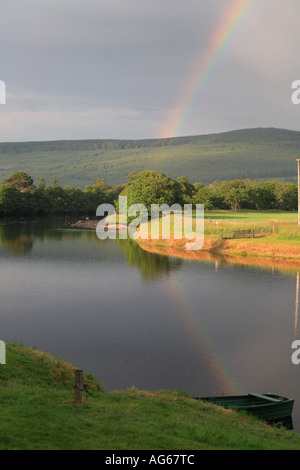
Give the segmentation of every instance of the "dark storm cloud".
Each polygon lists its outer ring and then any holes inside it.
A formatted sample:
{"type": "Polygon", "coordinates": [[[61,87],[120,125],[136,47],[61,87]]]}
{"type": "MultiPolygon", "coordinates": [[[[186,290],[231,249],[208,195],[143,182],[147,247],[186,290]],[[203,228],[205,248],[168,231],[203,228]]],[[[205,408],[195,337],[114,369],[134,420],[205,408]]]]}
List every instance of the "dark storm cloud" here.
{"type": "MultiPolygon", "coordinates": [[[[201,59],[213,32],[233,0],[151,0],[72,0],[2,0],[0,23],[1,78],[7,85],[7,105],[0,107],[1,131],[0,140],[34,140],[64,138],[141,138],[156,136],[176,103],[197,60],[201,59]]],[[[290,106],[289,93],[290,82],[298,78],[296,61],[298,33],[297,16],[300,8],[296,0],[262,0],[251,9],[227,55],[217,77],[212,77],[211,86],[204,101],[196,109],[194,120],[190,125],[191,133],[203,133],[242,127],[279,125],[283,127],[295,128],[294,118],[297,111],[290,106]],[[284,107],[286,115],[286,124],[279,113],[284,107]],[[268,107],[273,111],[269,115],[268,107]]]]}

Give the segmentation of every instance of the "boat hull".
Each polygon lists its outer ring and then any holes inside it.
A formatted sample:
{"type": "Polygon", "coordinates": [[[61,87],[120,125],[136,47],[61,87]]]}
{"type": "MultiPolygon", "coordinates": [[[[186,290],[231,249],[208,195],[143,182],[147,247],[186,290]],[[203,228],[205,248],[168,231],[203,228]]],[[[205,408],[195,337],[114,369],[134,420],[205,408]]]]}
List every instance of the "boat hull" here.
{"type": "Polygon", "coordinates": [[[205,397],[199,398],[200,401],[217,405],[227,409],[232,409],[238,411],[243,411],[265,421],[269,424],[275,424],[280,423],[288,429],[293,429],[292,415],[294,403],[294,400],[276,395],[266,394],[248,394],[248,395],[221,397],[205,397]]]}

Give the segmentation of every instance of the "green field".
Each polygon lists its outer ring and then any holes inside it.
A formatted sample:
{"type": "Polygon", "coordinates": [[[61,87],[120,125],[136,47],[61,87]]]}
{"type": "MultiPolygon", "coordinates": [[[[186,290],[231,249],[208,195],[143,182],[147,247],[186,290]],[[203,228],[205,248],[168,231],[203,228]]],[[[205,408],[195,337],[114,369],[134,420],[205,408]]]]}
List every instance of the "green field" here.
{"type": "Polygon", "coordinates": [[[239,239],[239,241],[245,241],[252,244],[270,244],[291,245],[300,246],[300,228],[298,225],[298,217],[296,213],[267,212],[259,213],[251,212],[239,213],[235,215],[227,213],[214,212],[206,216],[211,222],[205,224],[205,235],[213,237],[217,237],[225,233],[242,230],[259,230],[265,227],[273,227],[274,233],[269,236],[268,235],[260,237],[239,239]],[[218,220],[218,224],[214,223],[218,220]]]}
{"type": "Polygon", "coordinates": [[[263,212],[247,211],[243,212],[221,211],[208,211],[205,215],[205,234],[208,236],[217,236],[231,231],[252,230],[261,230],[265,227],[275,230],[272,237],[252,238],[247,238],[247,242],[256,243],[289,243],[298,245],[300,241],[300,228],[298,225],[298,214],[293,212],[263,212]]]}
{"type": "Polygon", "coordinates": [[[209,211],[205,213],[205,219],[209,219],[231,223],[243,223],[248,224],[255,223],[262,223],[266,224],[276,222],[289,222],[293,223],[297,222],[298,218],[298,214],[293,212],[277,212],[273,211],[269,212],[245,211],[236,212],[228,211],[209,211]]]}
{"type": "Polygon", "coordinates": [[[99,178],[103,178],[111,185],[125,183],[131,171],[156,170],[174,179],[185,175],[191,183],[200,182],[209,184],[215,181],[228,181],[239,179],[296,181],[297,175],[296,159],[299,155],[300,147],[300,132],[280,129],[263,129],[259,128],[233,131],[216,134],[163,139],[135,140],[97,140],[7,143],[0,143],[0,182],[16,171],[24,171],[33,177],[36,185],[42,176],[49,185],[55,173],[61,186],[69,185],[82,188],[99,178]]]}
{"type": "Polygon", "coordinates": [[[90,376],[85,377],[90,395],[83,405],[73,405],[74,367],[39,351],[19,345],[7,344],[7,364],[0,366],[0,450],[177,450],[300,450],[300,436],[284,429],[272,428],[253,418],[233,412],[229,413],[210,405],[189,398],[185,392],[160,391],[151,393],[134,389],[104,393],[100,384],[90,376]]]}
{"type": "MultiPolygon", "coordinates": [[[[300,228],[298,225],[298,214],[289,212],[274,212],[242,211],[238,212],[228,211],[206,211],[204,214],[204,235],[208,237],[218,238],[223,234],[234,232],[253,230],[258,233],[272,234],[272,238],[267,236],[252,238],[239,238],[248,242],[255,243],[276,243],[285,244],[289,243],[298,245],[300,242],[300,228]]],[[[156,233],[158,238],[157,245],[163,243],[162,232],[162,223],[154,223],[150,221],[140,227],[140,233],[148,233],[149,238],[151,233],[156,233]]],[[[170,218],[170,231],[171,237],[176,233],[182,235],[190,232],[184,230],[184,221],[177,219],[177,223],[174,223],[174,218],[172,212],[170,218]]],[[[196,229],[195,212],[193,215],[194,221],[192,228],[194,233],[196,229]]]]}

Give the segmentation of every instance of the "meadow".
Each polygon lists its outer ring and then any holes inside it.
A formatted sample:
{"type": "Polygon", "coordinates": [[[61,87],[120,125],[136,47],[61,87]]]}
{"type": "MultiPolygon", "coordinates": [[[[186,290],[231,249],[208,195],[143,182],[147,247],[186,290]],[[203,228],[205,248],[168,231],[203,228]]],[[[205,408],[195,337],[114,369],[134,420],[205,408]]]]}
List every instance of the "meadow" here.
{"type": "MultiPolygon", "coordinates": [[[[268,228],[273,235],[272,240],[300,241],[300,229],[298,226],[298,215],[293,212],[274,212],[242,211],[238,212],[228,211],[204,211],[204,236],[218,237],[229,232],[238,231],[236,232],[252,230],[258,233],[264,228],[268,228]]],[[[174,224],[174,215],[171,212],[170,219],[170,227],[171,239],[174,232],[174,225],[178,231],[178,225],[174,224]]],[[[152,225],[157,231],[153,233],[159,233],[161,239],[162,227],[162,223],[152,225]]],[[[141,230],[150,233],[151,220],[148,224],[143,224],[141,230]]],[[[192,229],[196,231],[196,214],[194,211],[192,229]]],[[[256,238],[255,241],[258,242],[262,238],[256,238]]],[[[183,221],[181,226],[184,227],[183,221]]]]}
{"type": "Polygon", "coordinates": [[[289,222],[293,223],[297,221],[298,214],[294,212],[289,212],[267,211],[263,212],[257,211],[242,211],[238,212],[226,211],[208,211],[205,215],[205,219],[209,219],[214,220],[223,221],[228,224],[231,223],[236,224],[245,223],[249,224],[256,223],[264,223],[262,224],[277,222],[279,223],[284,222],[289,222]]]}
{"type": "Polygon", "coordinates": [[[257,243],[261,242],[265,243],[300,242],[300,229],[298,225],[298,214],[294,212],[267,212],[245,211],[238,212],[220,211],[212,211],[205,214],[205,234],[208,236],[219,236],[224,233],[236,230],[238,231],[247,230],[256,230],[258,233],[260,228],[273,228],[273,233],[271,238],[267,237],[257,238],[252,239],[252,242],[257,243]]]}

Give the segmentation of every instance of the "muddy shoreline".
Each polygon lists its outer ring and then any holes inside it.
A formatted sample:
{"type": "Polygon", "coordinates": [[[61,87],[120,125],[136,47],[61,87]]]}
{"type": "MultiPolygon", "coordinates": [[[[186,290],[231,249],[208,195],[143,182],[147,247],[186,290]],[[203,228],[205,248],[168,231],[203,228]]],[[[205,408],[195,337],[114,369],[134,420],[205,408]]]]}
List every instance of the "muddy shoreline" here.
{"type": "MultiPolygon", "coordinates": [[[[90,220],[89,218],[85,218],[87,219],[77,221],[76,223],[70,224],[70,227],[73,228],[78,228],[85,229],[96,230],[99,220],[90,220]]],[[[112,228],[116,228],[116,230],[127,230],[127,226],[122,224],[109,224],[109,227],[112,228]]]]}

